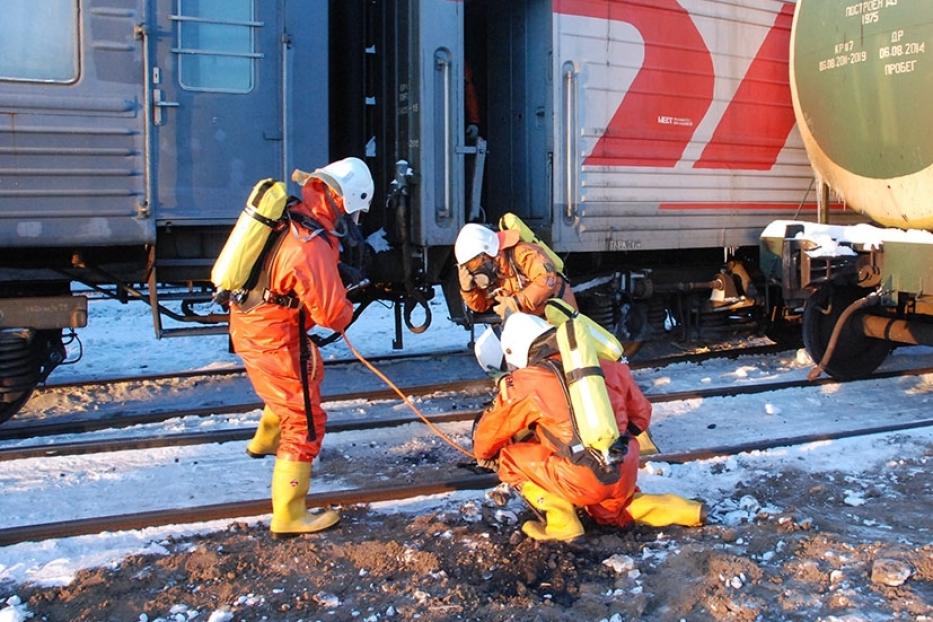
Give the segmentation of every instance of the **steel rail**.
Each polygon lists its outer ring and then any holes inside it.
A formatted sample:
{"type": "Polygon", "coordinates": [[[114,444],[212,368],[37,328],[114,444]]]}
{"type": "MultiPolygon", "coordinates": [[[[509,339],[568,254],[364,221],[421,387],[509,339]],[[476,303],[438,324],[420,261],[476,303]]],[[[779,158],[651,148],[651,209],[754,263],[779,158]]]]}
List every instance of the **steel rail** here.
{"type": "MultiPolygon", "coordinates": [[[[122,451],[231,442],[248,440],[254,435],[255,427],[160,435],[145,437],[117,438],[21,447],[0,448],[0,462],[41,457],[56,457],[122,451]]],[[[372,419],[364,421],[328,421],[325,429],[327,434],[395,427],[421,421],[411,416],[372,419]]],[[[434,424],[464,421],[472,419],[482,411],[460,411],[439,413],[425,416],[434,424]]]]}
{"type": "MultiPolygon", "coordinates": [[[[175,418],[194,416],[201,417],[220,414],[243,413],[262,408],[264,403],[257,401],[246,403],[210,406],[134,414],[116,414],[100,419],[88,419],[73,421],[7,425],[0,429],[0,441],[20,439],[130,427],[136,425],[156,423],[175,418]]],[[[487,378],[403,387],[407,395],[421,396],[444,391],[463,391],[471,389],[491,388],[491,381],[487,378]]],[[[379,400],[397,398],[396,393],[388,388],[321,396],[323,403],[362,400],[379,400]]]]}
{"type": "MultiPolygon", "coordinates": [[[[90,379],[51,383],[39,386],[34,390],[38,393],[51,390],[135,382],[141,382],[188,378],[245,375],[245,368],[240,366],[214,369],[194,370],[144,375],[131,375],[100,379],[90,379]]],[[[632,370],[669,366],[678,363],[697,363],[716,358],[735,358],[748,355],[774,353],[788,350],[780,345],[762,345],[742,348],[717,350],[641,360],[634,360],[629,363],[632,370]]],[[[373,363],[379,363],[459,355],[473,357],[472,353],[462,349],[422,353],[394,354],[375,356],[369,359],[373,363]]],[[[327,367],[349,365],[359,362],[354,357],[323,361],[327,367]]]]}
{"type": "MultiPolygon", "coordinates": [[[[254,428],[243,428],[116,439],[107,439],[20,447],[0,448],[0,462],[30,458],[88,454],[115,451],[135,450],[174,446],[184,446],[247,440],[253,436],[254,428]]],[[[895,377],[933,373],[933,367],[910,370],[880,372],[864,379],[841,381],[827,376],[812,382],[805,379],[749,385],[714,388],[645,395],[651,403],[665,403],[679,401],[750,395],[779,390],[885,379],[895,377]]],[[[400,426],[420,421],[410,416],[372,419],[363,421],[328,421],[326,429],[327,433],[359,431],[400,426]]],[[[432,423],[448,423],[474,420],[482,411],[477,410],[457,411],[427,416],[432,423]]]]}
{"type": "MultiPolygon", "coordinates": [[[[189,409],[168,410],[157,413],[134,414],[116,413],[105,418],[56,423],[50,422],[31,424],[7,424],[0,429],[0,441],[73,433],[80,433],[112,428],[122,428],[136,425],[156,423],[169,419],[190,416],[206,416],[221,413],[238,413],[247,412],[262,407],[261,402],[251,402],[243,404],[220,405],[189,409]]],[[[667,359],[654,359],[631,364],[632,369],[650,368],[684,362],[700,362],[711,358],[738,357],[752,350],[756,352],[768,352],[781,351],[778,346],[767,345],[750,348],[699,353],[667,359]]],[[[370,392],[352,393],[321,397],[326,401],[343,401],[355,399],[383,399],[395,397],[394,392],[387,390],[378,390],[370,392]]],[[[439,383],[435,385],[427,385],[423,391],[416,387],[408,390],[413,394],[420,395],[442,390],[463,390],[467,388],[479,387],[490,382],[486,378],[482,378],[471,381],[461,381],[465,383],[476,383],[469,386],[456,386],[439,383]]],[[[207,372],[191,372],[192,376],[205,374],[207,372]]],[[[217,370],[223,372],[229,370],[217,370]]],[[[169,375],[165,377],[177,377],[169,375]]]]}
{"type": "MultiPolygon", "coordinates": [[[[68,388],[73,388],[134,382],[140,382],[187,378],[206,377],[218,377],[236,375],[245,375],[245,368],[240,366],[222,368],[159,373],[155,374],[118,376],[110,378],[77,380],[65,382],[48,383],[36,388],[36,392],[68,388]]],[[[371,357],[370,361],[378,363],[433,357],[437,356],[474,355],[463,349],[421,353],[391,354],[371,357]]],[[[353,357],[323,361],[327,367],[348,365],[359,362],[353,357]]]]}
{"type": "MultiPolygon", "coordinates": [[[[211,505],[90,518],[0,529],[0,547],[25,542],[117,531],[131,530],[168,525],[250,517],[271,513],[270,499],[265,499],[223,503],[211,505]]],[[[782,447],[933,426],[933,418],[910,422],[845,430],[829,433],[800,435],[754,442],[703,448],[691,451],[642,457],[640,463],[655,462],[684,463],[782,447]]],[[[494,473],[459,479],[453,479],[430,484],[376,487],[317,493],[307,496],[307,507],[317,507],[335,505],[350,505],[402,499],[465,490],[479,490],[495,486],[499,480],[494,473]]]]}

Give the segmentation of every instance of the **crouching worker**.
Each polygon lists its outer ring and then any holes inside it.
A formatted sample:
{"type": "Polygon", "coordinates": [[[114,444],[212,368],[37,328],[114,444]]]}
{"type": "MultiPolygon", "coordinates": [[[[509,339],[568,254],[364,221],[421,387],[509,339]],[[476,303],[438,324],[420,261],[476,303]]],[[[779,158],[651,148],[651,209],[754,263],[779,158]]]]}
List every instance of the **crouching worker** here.
{"type": "Polygon", "coordinates": [[[513,487],[544,517],[545,521],[528,521],[522,525],[522,531],[533,539],[569,541],[585,533],[575,509],[582,508],[599,524],[626,527],[634,521],[654,526],[672,525],[700,526],[704,518],[703,504],[674,495],[641,494],[636,484],[639,461],[639,444],[635,437],[649,426],[651,405],[634,382],[627,365],[620,361],[599,361],[598,369],[584,368],[565,374],[555,337],[557,329],[542,318],[516,312],[507,318],[500,338],[505,360],[513,370],[498,381],[499,391],[490,407],[483,413],[474,430],[474,455],[479,462],[498,460],[498,477],[513,487]],[[567,376],[571,385],[594,375],[603,377],[618,434],[607,452],[613,459],[603,463],[589,448],[582,447],[579,416],[575,421],[567,376]]]}
{"type": "MultiPolygon", "coordinates": [[[[326,415],[320,404],[320,384],[323,378],[322,358],[306,331],[317,325],[340,332],[350,324],[354,310],[338,272],[340,244],[338,226],[342,218],[358,219],[359,213],[368,211],[373,192],[373,179],[364,161],[348,157],[317,170],[302,180],[302,200],[289,203],[261,265],[261,272],[251,288],[231,298],[230,335],[236,352],[241,356],[254,389],[265,405],[259,426],[246,451],[253,457],[276,455],[271,488],[273,514],[270,528],[275,538],[319,531],[338,523],[339,515],[331,509],[315,516],[306,512],[306,497],[310,484],[312,462],[320,451],[325,431],[326,415]]],[[[255,208],[258,186],[249,201],[255,208]]],[[[284,185],[279,182],[276,192],[284,192],[284,185]]]]}
{"type": "Polygon", "coordinates": [[[533,242],[521,242],[521,233],[514,228],[496,232],[480,224],[468,223],[462,228],[457,237],[454,249],[461,295],[466,305],[475,312],[493,311],[503,318],[511,312],[522,312],[543,316],[545,303],[552,298],[562,298],[576,310],[577,304],[570,285],[555,262],[544,248],[533,242]]]}

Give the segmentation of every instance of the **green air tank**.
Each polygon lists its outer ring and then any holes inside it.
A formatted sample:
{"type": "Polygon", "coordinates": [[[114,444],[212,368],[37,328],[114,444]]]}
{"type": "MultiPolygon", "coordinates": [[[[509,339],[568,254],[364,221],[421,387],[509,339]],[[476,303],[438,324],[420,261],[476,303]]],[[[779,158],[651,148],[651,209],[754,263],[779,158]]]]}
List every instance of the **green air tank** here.
{"type": "Polygon", "coordinates": [[[933,230],[933,0],[799,0],[793,26],[790,57],[791,85],[796,119],[811,162],[817,173],[847,204],[885,226],[933,230]]]}

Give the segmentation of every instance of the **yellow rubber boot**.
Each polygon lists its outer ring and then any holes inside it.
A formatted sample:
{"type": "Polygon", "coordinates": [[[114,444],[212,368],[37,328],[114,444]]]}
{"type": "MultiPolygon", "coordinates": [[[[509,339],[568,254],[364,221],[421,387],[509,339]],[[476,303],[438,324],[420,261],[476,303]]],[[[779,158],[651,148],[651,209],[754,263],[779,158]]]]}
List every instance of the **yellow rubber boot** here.
{"type": "Polygon", "coordinates": [[[626,509],[636,522],[656,527],[675,525],[691,527],[701,526],[705,519],[705,510],[702,502],[691,500],[672,494],[648,494],[636,493],[631,503],[626,509]]]}
{"type": "Polygon", "coordinates": [[[310,486],[311,468],[310,463],[276,459],[271,485],[273,513],[270,529],[274,538],[287,537],[324,530],[339,522],[339,513],[329,509],[318,515],[308,514],[306,506],[306,497],[310,486]]]}
{"type": "Polygon", "coordinates": [[[658,454],[659,450],[647,430],[645,430],[639,434],[636,438],[639,444],[640,451],[640,455],[644,456],[658,454]]]}
{"type": "Polygon", "coordinates": [[[267,456],[274,456],[278,448],[280,432],[280,420],[278,415],[273,412],[267,407],[265,407],[253,438],[249,442],[246,449],[246,453],[253,458],[263,458],[267,456]]]}
{"type": "Polygon", "coordinates": [[[584,529],[577,516],[574,506],[569,502],[531,482],[527,482],[522,486],[521,494],[533,507],[545,513],[546,523],[539,521],[527,521],[522,526],[522,531],[534,540],[543,541],[557,540],[566,542],[583,535],[584,529]]]}

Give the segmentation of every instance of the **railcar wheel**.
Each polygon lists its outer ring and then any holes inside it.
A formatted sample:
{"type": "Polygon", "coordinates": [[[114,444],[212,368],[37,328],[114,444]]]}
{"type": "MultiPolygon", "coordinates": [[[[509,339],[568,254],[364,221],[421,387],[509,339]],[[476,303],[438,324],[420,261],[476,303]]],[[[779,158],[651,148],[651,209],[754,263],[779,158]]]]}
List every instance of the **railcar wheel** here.
{"type": "Polygon", "coordinates": [[[28,389],[30,390],[18,394],[18,398],[11,394],[3,393],[2,399],[10,398],[14,401],[4,401],[0,402],[0,424],[5,422],[18,412],[24,406],[31,396],[33,388],[28,389]]]}
{"type": "Polygon", "coordinates": [[[26,403],[39,380],[38,371],[32,346],[35,335],[34,331],[26,329],[5,329],[0,332],[0,423],[4,422],[14,415],[26,403]]]}
{"type": "Polygon", "coordinates": [[[65,352],[61,339],[60,331],[38,331],[22,328],[0,330],[0,424],[9,419],[25,405],[38,383],[44,380],[52,369],[64,360],[65,352]]]}
{"type": "MultiPolygon", "coordinates": [[[[851,303],[865,295],[868,291],[852,286],[840,286],[826,283],[808,299],[804,307],[803,324],[803,339],[805,348],[813,360],[818,363],[825,353],[838,318],[851,303]]],[[[823,370],[833,377],[842,380],[861,378],[871,374],[885,359],[893,347],[891,342],[867,337],[861,332],[859,317],[866,312],[862,311],[852,315],[842,331],[832,357],[823,370]]]]}

